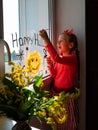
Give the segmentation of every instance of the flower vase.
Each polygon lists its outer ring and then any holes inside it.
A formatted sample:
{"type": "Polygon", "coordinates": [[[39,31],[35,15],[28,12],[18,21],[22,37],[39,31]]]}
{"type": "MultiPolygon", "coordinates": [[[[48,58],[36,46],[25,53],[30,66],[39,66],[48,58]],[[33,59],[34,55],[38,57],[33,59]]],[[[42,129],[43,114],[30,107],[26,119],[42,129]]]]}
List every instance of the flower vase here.
{"type": "Polygon", "coordinates": [[[12,128],[12,130],[31,130],[31,126],[25,121],[17,121],[16,123],[12,128]]]}

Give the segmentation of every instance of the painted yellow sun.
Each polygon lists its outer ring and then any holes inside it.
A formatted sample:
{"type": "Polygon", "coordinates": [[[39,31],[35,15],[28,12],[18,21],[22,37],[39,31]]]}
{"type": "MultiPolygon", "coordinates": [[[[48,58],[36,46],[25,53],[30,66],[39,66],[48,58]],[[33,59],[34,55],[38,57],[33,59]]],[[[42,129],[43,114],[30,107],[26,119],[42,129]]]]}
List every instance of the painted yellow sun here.
{"type": "Polygon", "coordinates": [[[31,73],[33,75],[38,73],[40,69],[41,63],[41,58],[40,53],[36,52],[32,52],[30,53],[29,53],[27,57],[26,64],[27,71],[31,73]]]}

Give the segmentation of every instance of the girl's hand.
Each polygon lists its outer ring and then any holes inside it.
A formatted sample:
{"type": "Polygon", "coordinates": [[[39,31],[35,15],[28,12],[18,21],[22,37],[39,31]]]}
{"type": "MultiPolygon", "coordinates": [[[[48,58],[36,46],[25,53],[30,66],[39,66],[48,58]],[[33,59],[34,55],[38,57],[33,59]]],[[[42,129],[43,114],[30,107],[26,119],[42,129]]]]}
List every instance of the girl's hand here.
{"type": "Polygon", "coordinates": [[[53,62],[50,56],[47,56],[46,59],[48,66],[52,66],[53,64],[53,62]]]}
{"type": "Polygon", "coordinates": [[[46,45],[47,44],[50,43],[50,40],[46,31],[46,30],[43,29],[39,31],[39,34],[44,41],[46,45]]]}

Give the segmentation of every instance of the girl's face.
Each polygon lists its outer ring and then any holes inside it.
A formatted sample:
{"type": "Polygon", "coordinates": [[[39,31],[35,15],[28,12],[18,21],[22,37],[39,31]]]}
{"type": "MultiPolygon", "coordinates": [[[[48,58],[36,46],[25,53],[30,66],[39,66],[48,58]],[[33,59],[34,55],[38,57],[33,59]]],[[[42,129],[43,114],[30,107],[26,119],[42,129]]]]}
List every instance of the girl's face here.
{"type": "Polygon", "coordinates": [[[66,34],[62,34],[60,35],[59,35],[57,43],[57,48],[60,54],[62,55],[66,55],[70,53],[71,45],[70,47],[69,38],[66,34]]]}

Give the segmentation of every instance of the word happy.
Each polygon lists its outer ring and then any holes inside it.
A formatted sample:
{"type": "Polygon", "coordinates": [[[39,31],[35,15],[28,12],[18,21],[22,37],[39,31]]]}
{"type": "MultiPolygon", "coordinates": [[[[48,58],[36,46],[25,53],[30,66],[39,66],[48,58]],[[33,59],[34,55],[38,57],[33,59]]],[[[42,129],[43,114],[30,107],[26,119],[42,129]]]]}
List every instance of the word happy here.
{"type": "Polygon", "coordinates": [[[35,33],[34,32],[33,37],[27,37],[29,36],[25,37],[22,37],[24,38],[20,37],[18,39],[17,34],[16,32],[14,37],[13,33],[12,36],[12,43],[13,49],[16,45],[17,47],[20,46],[28,45],[32,44],[30,45],[34,44],[32,45],[42,46],[43,47],[42,43],[41,45],[42,41],[39,39],[39,35],[35,33]]]}

